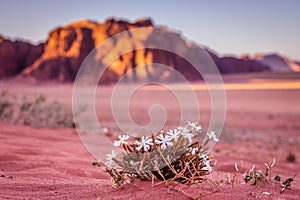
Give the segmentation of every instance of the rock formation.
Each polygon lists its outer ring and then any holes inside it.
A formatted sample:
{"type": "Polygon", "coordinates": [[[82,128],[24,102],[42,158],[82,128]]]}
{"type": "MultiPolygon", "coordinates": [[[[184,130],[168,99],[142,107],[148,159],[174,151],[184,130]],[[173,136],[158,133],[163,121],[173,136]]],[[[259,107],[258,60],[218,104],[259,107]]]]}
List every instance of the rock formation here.
{"type": "Polygon", "coordinates": [[[288,58],[288,57],[276,54],[270,54],[266,55],[260,54],[258,54],[254,56],[254,60],[267,66],[272,70],[270,71],[289,71],[300,72],[300,67],[299,63],[295,62],[288,58]]]}
{"type": "MultiPolygon", "coordinates": [[[[85,20],[72,23],[64,27],[60,27],[50,32],[47,42],[45,44],[43,55],[31,65],[26,68],[22,73],[23,76],[32,76],[37,79],[56,80],[61,82],[74,81],[77,72],[80,66],[90,51],[104,40],[116,34],[129,29],[146,26],[152,26],[152,22],[149,20],[142,20],[132,23],[120,20],[118,21],[112,18],[107,20],[102,25],[96,22],[85,20]]],[[[103,80],[108,81],[113,81],[117,79],[120,71],[124,72],[124,69],[114,69],[107,72],[103,80]]],[[[125,63],[121,63],[118,68],[122,68],[124,66],[135,65],[134,63],[130,63],[133,59],[124,59],[125,63]]],[[[134,53],[133,53],[128,57],[132,57],[134,53]]]]}
{"type": "MultiPolygon", "coordinates": [[[[19,41],[14,42],[0,37],[0,78],[10,77],[20,74],[24,77],[31,77],[38,80],[52,80],[62,82],[70,82],[74,81],[79,68],[86,57],[95,47],[108,38],[124,31],[141,27],[150,27],[154,26],[150,19],[143,19],[132,22],[111,18],[102,23],[86,20],[71,23],[65,26],[56,28],[50,32],[47,41],[43,44],[35,46],[25,42],[19,41]]],[[[124,80],[131,81],[135,81],[146,78],[159,81],[163,80],[172,81],[176,81],[178,77],[173,72],[174,70],[164,70],[160,67],[150,63],[159,63],[168,66],[177,71],[189,80],[197,80],[201,79],[201,75],[183,58],[175,54],[161,50],[148,48],[135,50],[124,54],[118,54],[125,44],[117,38],[101,51],[112,52],[120,56],[110,64],[100,81],[104,83],[116,82],[119,78],[125,74],[124,80]]],[[[272,70],[277,71],[283,67],[273,63],[281,57],[277,56],[266,57],[257,57],[251,58],[246,55],[241,58],[227,57],[221,57],[209,50],[207,51],[221,73],[241,73],[267,71],[272,70]]],[[[137,39],[128,34],[123,40],[126,41],[126,44],[133,48],[140,43],[146,43],[150,41],[158,41],[172,49],[184,48],[191,57],[197,58],[201,53],[190,43],[183,38],[180,33],[168,31],[166,28],[164,33],[151,33],[144,35],[137,39]]],[[[288,62],[286,59],[282,58],[287,65],[295,72],[300,66],[295,62],[288,62]]],[[[103,55],[98,49],[95,53],[95,60],[101,60],[103,55]]]]}
{"type": "MultiPolygon", "coordinates": [[[[32,76],[38,79],[57,80],[62,82],[69,81],[73,81],[80,66],[84,59],[92,49],[106,39],[121,32],[135,28],[154,26],[150,19],[146,19],[130,22],[111,18],[102,23],[84,20],[72,23],[64,27],[57,28],[51,32],[45,45],[45,50],[42,56],[35,62],[21,73],[25,76],[32,76]]],[[[149,63],[159,63],[173,68],[183,75],[189,80],[199,80],[201,77],[191,65],[185,60],[177,55],[165,51],[154,49],[141,49],[118,56],[120,57],[112,63],[109,68],[102,77],[101,81],[106,82],[115,82],[124,74],[126,74],[125,79],[129,81],[136,81],[139,79],[150,78],[157,81],[163,80],[176,81],[177,78],[172,71],[162,71],[156,66],[149,63]],[[141,68],[135,66],[147,65],[141,68]]],[[[215,55],[211,55],[221,73],[247,72],[268,70],[268,68],[254,61],[231,58],[220,58],[215,55]]],[[[151,33],[145,38],[139,40],[131,38],[129,34],[124,40],[129,42],[133,49],[137,42],[145,43],[150,40],[156,40],[163,43],[171,49],[180,48],[175,45],[186,47],[189,45],[182,37],[179,33],[166,31],[165,33],[151,33]]],[[[116,53],[120,52],[122,48],[121,41],[115,41],[110,46],[106,47],[106,51],[113,51],[116,53]]],[[[192,46],[188,48],[189,54],[193,54],[197,58],[197,53],[192,46]]]]}
{"type": "Polygon", "coordinates": [[[24,41],[16,41],[14,42],[5,38],[0,36],[0,78],[9,78],[15,76],[28,66],[35,62],[38,57],[40,57],[43,52],[43,44],[37,45],[36,46],[24,41]]]}
{"type": "Polygon", "coordinates": [[[257,72],[270,71],[270,67],[262,63],[260,63],[255,60],[249,59],[249,57],[247,57],[243,56],[242,59],[240,59],[232,57],[219,57],[214,54],[210,53],[210,55],[216,64],[221,74],[234,73],[240,73],[257,72]]]}

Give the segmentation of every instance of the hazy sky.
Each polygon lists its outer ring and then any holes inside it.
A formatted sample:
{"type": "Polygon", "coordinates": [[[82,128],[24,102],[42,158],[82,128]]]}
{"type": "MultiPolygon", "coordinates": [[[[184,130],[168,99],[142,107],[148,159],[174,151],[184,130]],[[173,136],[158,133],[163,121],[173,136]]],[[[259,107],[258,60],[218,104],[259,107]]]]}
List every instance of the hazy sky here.
{"type": "Polygon", "coordinates": [[[278,52],[296,59],[300,60],[300,0],[206,0],[139,0],[97,0],[86,1],[72,0],[0,0],[0,34],[14,38],[23,38],[34,42],[45,41],[50,30],[58,26],[67,24],[73,21],[83,19],[92,19],[102,23],[106,18],[113,16],[133,20],[143,17],[151,17],[157,25],[166,25],[171,28],[181,31],[184,36],[200,44],[207,46],[216,51],[222,54],[233,54],[240,55],[246,53],[252,54],[258,52],[278,52]]]}

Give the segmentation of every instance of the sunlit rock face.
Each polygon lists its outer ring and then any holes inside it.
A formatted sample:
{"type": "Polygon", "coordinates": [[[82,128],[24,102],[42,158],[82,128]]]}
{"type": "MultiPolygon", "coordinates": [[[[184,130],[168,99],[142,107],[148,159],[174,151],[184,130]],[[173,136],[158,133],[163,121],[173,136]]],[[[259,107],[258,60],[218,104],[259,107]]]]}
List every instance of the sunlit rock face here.
{"type": "MultiPolygon", "coordinates": [[[[24,69],[22,73],[23,76],[29,76],[38,79],[58,80],[58,81],[63,82],[74,81],[77,72],[80,66],[88,54],[100,43],[111,36],[130,29],[147,26],[152,26],[152,22],[149,20],[140,20],[132,23],[120,20],[116,20],[112,18],[103,23],[99,23],[92,21],[84,20],[72,23],[66,26],[57,28],[50,32],[44,47],[44,52],[40,58],[36,60],[33,64],[24,69]]],[[[132,52],[122,56],[117,60],[112,63],[110,68],[105,73],[102,81],[106,82],[115,81],[125,72],[127,68],[131,68],[139,63],[149,62],[149,56],[141,56],[143,52],[132,52]]],[[[107,49],[116,51],[118,47],[114,44],[110,44],[112,45],[107,49]]],[[[128,37],[128,41],[133,40],[128,37]]]]}
{"type": "MultiPolygon", "coordinates": [[[[92,50],[96,48],[93,55],[93,58],[98,67],[107,68],[102,75],[100,82],[105,84],[117,82],[123,76],[123,81],[134,82],[141,80],[162,81],[166,81],[175,82],[179,80],[178,74],[184,77],[188,80],[200,80],[202,77],[192,65],[184,58],[177,54],[171,52],[153,48],[141,48],[134,50],[139,46],[145,46],[146,44],[158,42],[163,46],[173,50],[173,52],[184,49],[185,55],[189,55],[190,60],[197,60],[204,53],[192,43],[188,41],[179,33],[160,26],[160,31],[145,31],[145,34],[134,36],[129,33],[123,34],[123,38],[117,38],[106,43],[106,47],[98,48],[96,47],[111,37],[128,30],[144,27],[153,27],[154,25],[151,19],[142,19],[131,22],[119,19],[111,18],[101,23],[88,20],[83,20],[71,23],[65,26],[55,28],[49,33],[47,41],[43,44],[36,46],[23,42],[6,40],[0,37],[0,78],[14,76],[19,74],[23,77],[29,77],[38,80],[50,80],[62,82],[71,82],[75,80],[78,71],[82,63],[92,50]],[[122,51],[127,48],[132,50],[127,52],[122,51]],[[114,56],[115,60],[108,60],[114,56]],[[160,67],[164,65],[167,67],[160,67]]],[[[262,71],[268,71],[271,67],[255,59],[252,59],[246,56],[240,59],[231,57],[221,57],[214,53],[207,51],[221,73],[240,73],[262,71]]]]}
{"type": "Polygon", "coordinates": [[[68,26],[63,28],[58,28],[50,32],[48,39],[44,47],[44,52],[40,58],[36,60],[33,64],[27,67],[22,73],[22,75],[27,76],[32,76],[37,79],[56,80],[63,82],[69,81],[73,81],[76,74],[78,70],[80,65],[86,56],[94,47],[94,41],[92,35],[92,31],[90,28],[74,26],[68,26]]]}

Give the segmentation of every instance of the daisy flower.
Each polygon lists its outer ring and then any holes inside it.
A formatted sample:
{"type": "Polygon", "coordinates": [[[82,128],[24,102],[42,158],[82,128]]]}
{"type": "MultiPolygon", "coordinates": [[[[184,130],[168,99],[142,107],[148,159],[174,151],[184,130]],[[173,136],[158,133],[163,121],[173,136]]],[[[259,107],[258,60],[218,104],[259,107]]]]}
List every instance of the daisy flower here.
{"type": "Polygon", "coordinates": [[[176,129],[169,129],[171,130],[167,131],[167,134],[170,139],[178,140],[177,139],[179,138],[180,134],[180,132],[176,129]]]}
{"type": "Polygon", "coordinates": [[[186,138],[190,141],[188,142],[192,142],[192,140],[195,135],[189,132],[182,132],[181,134],[186,138]]]}
{"type": "Polygon", "coordinates": [[[161,144],[161,148],[164,149],[168,148],[166,147],[169,146],[173,146],[173,143],[171,141],[172,138],[168,136],[164,136],[163,134],[159,134],[161,135],[157,136],[156,144],[161,144]]]}
{"type": "Polygon", "coordinates": [[[196,123],[198,122],[193,122],[187,121],[189,126],[196,130],[198,132],[202,131],[201,130],[201,126],[196,123]]]}
{"type": "Polygon", "coordinates": [[[112,166],[114,161],[113,162],[113,157],[114,159],[117,155],[117,154],[113,149],[111,153],[112,154],[106,154],[107,156],[106,160],[108,161],[104,164],[107,166],[113,167],[112,166]]]}
{"type": "Polygon", "coordinates": [[[135,144],[138,145],[136,148],[137,151],[139,151],[143,148],[144,151],[146,151],[150,149],[150,145],[153,145],[152,138],[147,137],[143,136],[141,137],[141,141],[137,141],[136,139],[135,144]]]}
{"type": "Polygon", "coordinates": [[[190,131],[185,127],[178,127],[178,130],[183,133],[188,133],[190,131]]]}
{"type": "Polygon", "coordinates": [[[118,136],[119,140],[115,141],[114,142],[114,146],[120,146],[121,144],[125,144],[129,143],[125,140],[129,139],[129,136],[127,135],[120,135],[118,136]]]}
{"type": "Polygon", "coordinates": [[[216,137],[215,132],[211,131],[206,133],[208,134],[207,135],[209,139],[215,141],[213,142],[217,142],[220,140],[216,137]]]}

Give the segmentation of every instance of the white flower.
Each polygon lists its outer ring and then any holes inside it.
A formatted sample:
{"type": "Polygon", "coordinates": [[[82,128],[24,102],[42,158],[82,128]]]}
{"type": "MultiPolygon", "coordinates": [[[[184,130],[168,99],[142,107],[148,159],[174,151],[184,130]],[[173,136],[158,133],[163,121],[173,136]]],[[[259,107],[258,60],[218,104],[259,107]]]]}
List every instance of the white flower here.
{"type": "Polygon", "coordinates": [[[190,141],[188,142],[192,142],[192,139],[195,135],[191,133],[187,132],[182,132],[181,134],[186,138],[190,141]]]}
{"type": "Polygon", "coordinates": [[[201,130],[201,126],[196,123],[198,122],[193,122],[187,121],[189,126],[196,130],[198,132],[202,131],[201,130]]]}
{"type": "Polygon", "coordinates": [[[206,166],[201,169],[206,170],[209,172],[212,172],[212,168],[209,161],[207,161],[203,163],[206,165],[206,166]]]}
{"type": "Polygon", "coordinates": [[[168,136],[164,136],[163,134],[159,134],[161,135],[157,136],[156,144],[161,144],[161,148],[164,149],[168,148],[166,147],[169,146],[173,146],[173,143],[171,141],[172,138],[168,136]]]}
{"type": "Polygon", "coordinates": [[[192,142],[193,140],[194,134],[190,133],[190,131],[185,127],[178,127],[178,129],[181,133],[182,137],[183,136],[189,140],[189,142],[192,142]]]}
{"type": "Polygon", "coordinates": [[[178,130],[182,133],[188,133],[190,131],[185,127],[178,127],[178,130]]]}
{"type": "Polygon", "coordinates": [[[198,147],[189,147],[187,150],[192,154],[190,155],[195,155],[199,149],[198,147]]]}
{"type": "Polygon", "coordinates": [[[205,161],[208,161],[209,159],[207,155],[203,155],[203,154],[199,157],[201,158],[205,161]]]}
{"type": "Polygon", "coordinates": [[[199,157],[203,159],[203,162],[205,165],[206,166],[201,169],[206,170],[209,172],[212,172],[212,168],[210,164],[210,162],[208,156],[205,155],[205,156],[202,155],[199,157]]]}
{"type": "Polygon", "coordinates": [[[180,134],[180,132],[176,129],[172,129],[174,130],[170,129],[168,132],[167,130],[167,134],[170,139],[178,140],[177,139],[179,138],[180,134]]]}
{"type": "Polygon", "coordinates": [[[108,161],[104,164],[111,167],[112,167],[114,160],[113,162],[113,157],[114,159],[117,155],[117,154],[113,149],[111,153],[112,154],[106,154],[107,156],[106,160],[108,161]]]}
{"type": "Polygon", "coordinates": [[[137,152],[138,151],[139,151],[143,148],[144,151],[146,151],[150,149],[150,145],[154,144],[153,143],[152,140],[153,139],[148,137],[142,136],[141,139],[141,141],[137,141],[136,139],[135,144],[139,145],[136,147],[137,152]]]}
{"type": "Polygon", "coordinates": [[[212,139],[214,142],[218,142],[220,140],[216,137],[215,132],[211,131],[206,133],[208,134],[207,135],[210,140],[212,139]]]}
{"type": "Polygon", "coordinates": [[[193,150],[191,151],[192,155],[196,154],[199,149],[200,148],[196,147],[191,149],[193,150]]]}
{"type": "Polygon", "coordinates": [[[120,146],[121,144],[125,144],[129,143],[125,140],[129,139],[129,136],[127,135],[120,135],[118,136],[119,140],[118,141],[114,141],[114,146],[120,146]]]}

